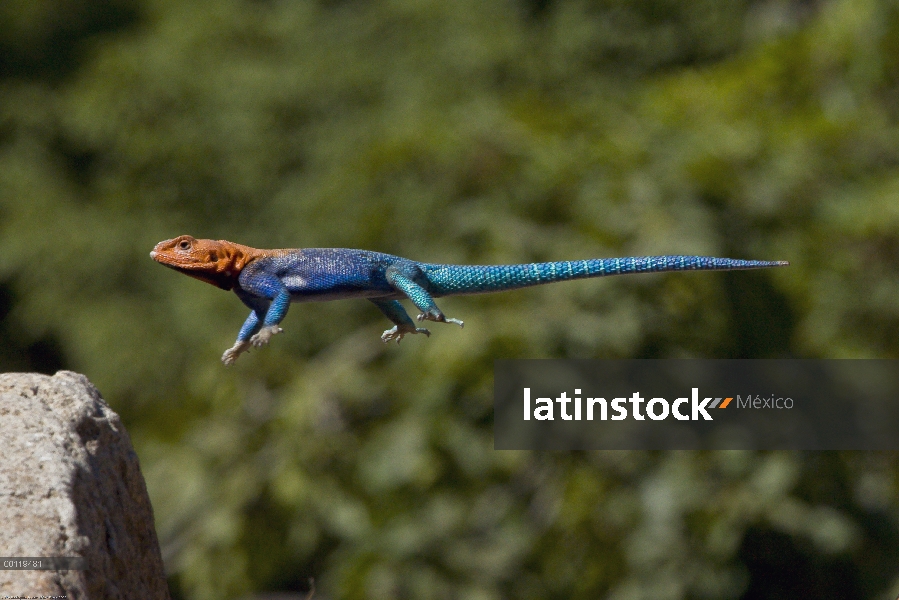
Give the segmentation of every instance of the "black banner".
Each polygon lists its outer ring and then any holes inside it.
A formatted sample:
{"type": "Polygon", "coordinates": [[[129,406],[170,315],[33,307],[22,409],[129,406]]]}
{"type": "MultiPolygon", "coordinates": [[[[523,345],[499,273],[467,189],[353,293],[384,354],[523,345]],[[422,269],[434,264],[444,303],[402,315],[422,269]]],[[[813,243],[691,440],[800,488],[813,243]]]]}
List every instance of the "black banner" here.
{"type": "Polygon", "coordinates": [[[675,359],[664,360],[495,360],[495,449],[599,450],[669,449],[899,450],[899,360],[827,360],[793,359],[750,360],[675,359]]]}

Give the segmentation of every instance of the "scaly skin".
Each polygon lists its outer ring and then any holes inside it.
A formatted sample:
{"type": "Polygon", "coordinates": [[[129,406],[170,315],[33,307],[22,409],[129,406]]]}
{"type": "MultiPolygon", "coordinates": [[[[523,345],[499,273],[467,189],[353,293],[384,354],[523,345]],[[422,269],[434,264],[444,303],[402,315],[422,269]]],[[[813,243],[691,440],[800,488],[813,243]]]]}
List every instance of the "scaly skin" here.
{"type": "Polygon", "coordinates": [[[240,331],[234,346],[225,351],[222,360],[228,366],[250,347],[262,347],[283,330],[279,327],[291,302],[322,301],[350,298],[368,298],[396,325],[381,335],[383,341],[399,341],[407,334],[431,334],[427,329],[417,328],[400,303],[399,299],[409,299],[421,312],[416,319],[464,325],[462,321],[446,317],[433,301],[435,297],[495,292],[567,280],[635,273],[698,270],[736,270],[785,266],[787,261],[756,261],[694,256],[664,256],[596,259],[513,265],[469,266],[420,263],[388,254],[353,249],[295,249],[261,250],[222,240],[197,239],[185,235],[158,243],[149,255],[159,263],[226,290],[233,290],[251,312],[240,331]]]}

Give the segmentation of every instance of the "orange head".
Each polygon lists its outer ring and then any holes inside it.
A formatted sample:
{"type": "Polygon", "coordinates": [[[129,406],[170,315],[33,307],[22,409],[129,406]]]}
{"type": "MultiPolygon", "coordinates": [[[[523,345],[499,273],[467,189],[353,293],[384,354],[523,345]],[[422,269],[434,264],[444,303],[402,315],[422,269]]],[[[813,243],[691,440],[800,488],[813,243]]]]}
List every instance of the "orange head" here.
{"type": "Polygon", "coordinates": [[[222,240],[195,239],[187,234],[158,243],[150,254],[151,258],[168,267],[226,290],[233,289],[242,269],[252,260],[263,255],[260,250],[222,240]]]}

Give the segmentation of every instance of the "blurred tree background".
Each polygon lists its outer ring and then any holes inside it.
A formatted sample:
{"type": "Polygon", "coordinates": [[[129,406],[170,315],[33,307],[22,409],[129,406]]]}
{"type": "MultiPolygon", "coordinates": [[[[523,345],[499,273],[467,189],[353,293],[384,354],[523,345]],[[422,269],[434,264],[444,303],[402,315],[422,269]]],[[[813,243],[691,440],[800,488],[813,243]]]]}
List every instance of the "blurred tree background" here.
{"type": "Polygon", "coordinates": [[[322,598],[545,598],[674,599],[893,598],[899,590],[899,457],[892,453],[529,453],[492,450],[492,360],[519,357],[899,357],[899,2],[866,0],[387,0],[4,0],[0,16],[0,370],[84,371],[125,420],[142,461],[175,598],[208,600],[274,591],[306,592],[312,577],[322,598]],[[761,272],[653,275],[579,282],[489,296],[443,300],[443,310],[466,321],[466,328],[433,326],[433,336],[385,347],[378,337],[390,324],[364,300],[293,306],[273,345],[225,369],[219,361],[247,314],[235,296],[162,268],[147,257],[155,242],[185,233],[264,247],[358,247],[434,262],[497,263],[668,253],[790,260],[791,268],[761,272]]]}

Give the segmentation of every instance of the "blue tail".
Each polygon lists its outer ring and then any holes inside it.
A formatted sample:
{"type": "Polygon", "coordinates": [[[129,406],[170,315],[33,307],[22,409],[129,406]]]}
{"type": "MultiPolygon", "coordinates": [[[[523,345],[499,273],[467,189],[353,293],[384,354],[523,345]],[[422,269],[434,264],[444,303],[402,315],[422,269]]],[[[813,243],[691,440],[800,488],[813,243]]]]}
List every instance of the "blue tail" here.
{"type": "Polygon", "coordinates": [[[784,266],[790,264],[785,261],[758,261],[696,256],[681,256],[675,255],[581,260],[511,265],[477,266],[426,264],[419,265],[429,281],[428,291],[435,296],[458,295],[495,292],[569,280],[624,274],[701,270],[740,270],[784,266]]]}

